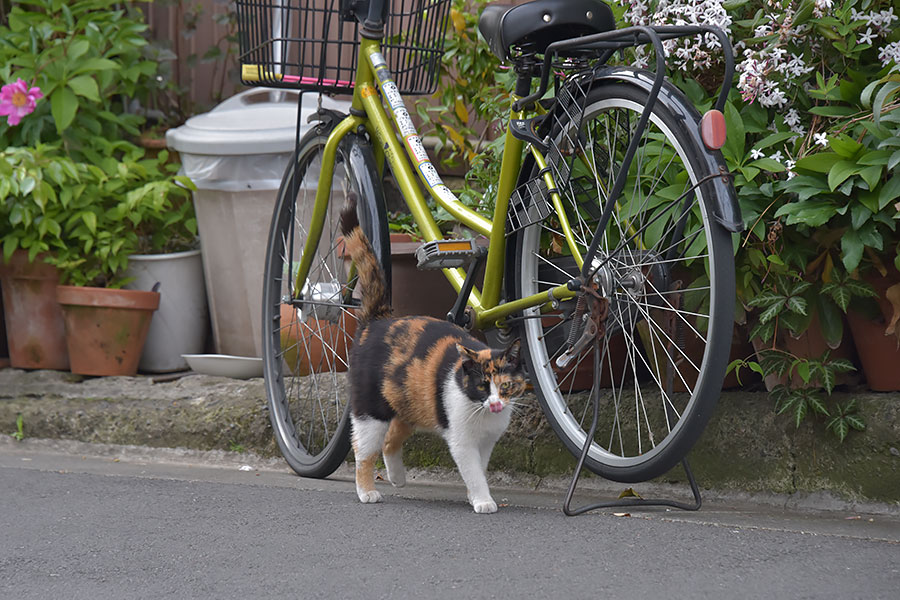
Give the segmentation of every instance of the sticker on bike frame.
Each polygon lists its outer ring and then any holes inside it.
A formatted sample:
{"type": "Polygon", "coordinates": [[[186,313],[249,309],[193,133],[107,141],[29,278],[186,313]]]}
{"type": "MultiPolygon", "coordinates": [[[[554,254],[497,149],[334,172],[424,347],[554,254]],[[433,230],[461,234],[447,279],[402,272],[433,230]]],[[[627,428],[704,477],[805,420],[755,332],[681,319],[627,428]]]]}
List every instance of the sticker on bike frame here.
{"type": "Polygon", "coordinates": [[[416,135],[417,131],[408,112],[405,108],[400,107],[392,109],[400,134],[404,138],[411,135],[416,135]]]}
{"type": "Polygon", "coordinates": [[[406,138],[406,142],[417,165],[429,161],[429,158],[422,142],[418,135],[413,135],[406,138]]]}
{"type": "Polygon", "coordinates": [[[425,181],[429,187],[434,188],[442,184],[442,180],[431,162],[425,162],[419,165],[419,169],[425,181]]]}
{"type": "Polygon", "coordinates": [[[386,81],[383,86],[384,95],[391,109],[395,110],[404,106],[402,98],[396,85],[393,81],[386,81]]]}
{"type": "Polygon", "coordinates": [[[390,71],[382,54],[378,52],[372,52],[369,56],[376,75],[383,98],[387,99],[389,107],[399,131],[407,144],[411,158],[416,162],[422,178],[430,188],[432,194],[449,204],[458,202],[458,198],[453,193],[443,182],[429,158],[411,118],[402,101],[395,103],[391,98],[395,92],[399,95],[396,84],[392,80],[390,71]]]}
{"type": "Polygon", "coordinates": [[[376,70],[380,68],[386,68],[386,61],[384,57],[381,53],[377,52],[373,52],[370,56],[371,56],[371,61],[373,66],[376,70]]]}
{"type": "Polygon", "coordinates": [[[448,202],[456,201],[457,199],[454,193],[445,185],[442,182],[441,184],[433,187],[432,189],[439,197],[448,202]]]}

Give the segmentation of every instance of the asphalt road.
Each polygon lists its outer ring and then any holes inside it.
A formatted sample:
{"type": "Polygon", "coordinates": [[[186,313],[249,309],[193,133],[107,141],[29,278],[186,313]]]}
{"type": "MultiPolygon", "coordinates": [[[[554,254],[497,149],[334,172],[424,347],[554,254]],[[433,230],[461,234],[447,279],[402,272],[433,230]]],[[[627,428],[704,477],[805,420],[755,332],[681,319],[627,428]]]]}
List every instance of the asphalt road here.
{"type": "Polygon", "coordinates": [[[161,462],[156,451],[123,453],[107,450],[103,456],[64,452],[35,443],[16,444],[0,439],[0,598],[30,599],[231,598],[809,598],[897,598],[900,587],[900,516],[794,512],[764,507],[706,506],[698,513],[658,510],[619,515],[599,512],[568,519],[557,509],[561,497],[522,490],[494,490],[502,509],[495,515],[475,515],[464,501],[465,493],[458,485],[413,483],[397,494],[385,483],[386,501],[378,505],[360,505],[348,478],[324,481],[303,480],[277,467],[241,471],[231,459],[212,464],[186,453],[173,462],[161,462]]]}

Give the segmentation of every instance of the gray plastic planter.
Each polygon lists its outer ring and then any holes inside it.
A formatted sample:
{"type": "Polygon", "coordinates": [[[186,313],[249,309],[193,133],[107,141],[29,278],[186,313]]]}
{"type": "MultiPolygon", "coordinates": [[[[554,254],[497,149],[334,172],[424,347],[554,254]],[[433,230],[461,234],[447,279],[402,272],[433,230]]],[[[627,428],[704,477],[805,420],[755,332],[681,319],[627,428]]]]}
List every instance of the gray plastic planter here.
{"type": "Polygon", "coordinates": [[[159,282],[160,302],[159,307],[153,316],[138,368],[142,372],[160,373],[187,370],[188,366],[181,354],[203,353],[209,329],[209,320],[201,254],[199,249],[179,253],[130,256],[127,276],[136,278],[125,287],[129,289],[150,290],[159,282]]]}

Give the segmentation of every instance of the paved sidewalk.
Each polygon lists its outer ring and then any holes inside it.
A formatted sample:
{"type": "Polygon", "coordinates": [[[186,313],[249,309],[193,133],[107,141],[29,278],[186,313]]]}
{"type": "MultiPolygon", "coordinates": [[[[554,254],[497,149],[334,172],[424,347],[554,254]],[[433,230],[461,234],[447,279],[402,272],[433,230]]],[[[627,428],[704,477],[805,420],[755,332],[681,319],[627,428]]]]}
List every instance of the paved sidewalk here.
{"type": "MultiPolygon", "coordinates": [[[[804,425],[797,431],[789,419],[775,415],[766,393],[724,392],[716,413],[689,460],[707,499],[717,494],[794,506],[842,509],[867,508],[877,512],[900,510],[900,394],[854,394],[869,428],[863,433],[852,432],[843,445],[819,426],[804,425]]],[[[269,423],[262,380],[243,381],[193,374],[175,379],[146,377],[85,378],[63,372],[4,369],[0,371],[0,435],[15,432],[17,415],[22,415],[26,437],[73,440],[95,443],[201,450],[245,450],[262,459],[279,459],[269,423]]],[[[496,483],[529,489],[550,486],[563,489],[576,462],[551,432],[533,400],[517,416],[497,447],[490,466],[496,483]]],[[[455,477],[453,463],[441,441],[431,436],[415,435],[405,447],[407,465],[441,476],[455,477]]],[[[586,476],[582,485],[604,487],[615,494],[627,487],[586,476]]],[[[656,485],[683,484],[685,478],[679,467],[657,481],[656,485]]],[[[848,394],[836,395],[846,402],[848,394]]]]}

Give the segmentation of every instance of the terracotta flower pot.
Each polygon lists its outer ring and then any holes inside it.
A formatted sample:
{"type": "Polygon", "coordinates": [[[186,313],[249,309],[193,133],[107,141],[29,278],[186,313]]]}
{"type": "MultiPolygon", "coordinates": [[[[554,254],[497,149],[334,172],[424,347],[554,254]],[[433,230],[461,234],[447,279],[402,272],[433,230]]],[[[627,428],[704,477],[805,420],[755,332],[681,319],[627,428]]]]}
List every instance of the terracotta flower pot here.
{"type": "Polygon", "coordinates": [[[284,352],[284,362],[293,375],[302,376],[315,372],[335,371],[340,372],[346,371],[349,351],[358,323],[355,317],[351,316],[346,312],[342,312],[338,323],[326,320],[308,319],[304,321],[299,320],[297,310],[290,305],[282,304],[280,309],[281,321],[281,346],[284,352]]]}
{"type": "Polygon", "coordinates": [[[429,316],[443,320],[454,304],[457,294],[441,270],[418,270],[415,250],[423,244],[419,241],[413,241],[407,234],[391,234],[392,307],[394,316],[429,316]]]}
{"type": "Polygon", "coordinates": [[[878,295],[877,301],[881,314],[874,319],[851,308],[848,312],[847,317],[868,387],[875,391],[900,391],[900,336],[887,331],[897,310],[888,299],[888,290],[893,288],[892,297],[898,292],[896,286],[900,286],[900,273],[893,269],[888,272],[888,277],[869,275],[866,279],[875,289],[878,295]]]}
{"type": "MultiPolygon", "coordinates": [[[[854,340],[849,327],[844,327],[844,334],[837,348],[830,348],[822,333],[822,328],[817,314],[813,313],[807,330],[798,337],[794,337],[789,333],[785,333],[778,341],[775,348],[782,350],[802,359],[819,359],[827,351],[831,360],[839,358],[845,359],[856,365],[857,361],[857,350],[854,345],[854,340]]],[[[836,385],[852,385],[858,382],[859,378],[855,372],[837,374],[836,385]]],[[[779,377],[775,375],[768,375],[765,379],[766,389],[771,392],[779,384],[787,384],[787,376],[779,377]]],[[[795,372],[790,383],[797,388],[823,385],[818,379],[812,379],[808,384],[795,372]]],[[[757,355],[762,351],[772,348],[772,342],[764,343],[756,337],[752,342],[757,355]]]]}
{"type": "Polygon", "coordinates": [[[153,313],[159,306],[160,294],[156,292],[69,286],[57,286],[57,298],[63,309],[67,342],[72,372],[85,375],[135,375],[153,313]]]}
{"type": "MultiPolygon", "coordinates": [[[[5,317],[0,316],[0,369],[10,366],[5,324],[5,317]]],[[[4,315],[5,313],[3,306],[2,287],[0,285],[0,315],[4,315]]]]}
{"type": "Polygon", "coordinates": [[[69,365],[62,311],[56,299],[56,287],[58,283],[58,272],[54,266],[44,263],[40,255],[34,263],[29,263],[27,252],[19,250],[14,253],[9,263],[0,262],[0,281],[3,290],[6,331],[11,366],[24,369],[48,369],[67,370],[69,365]]]}

